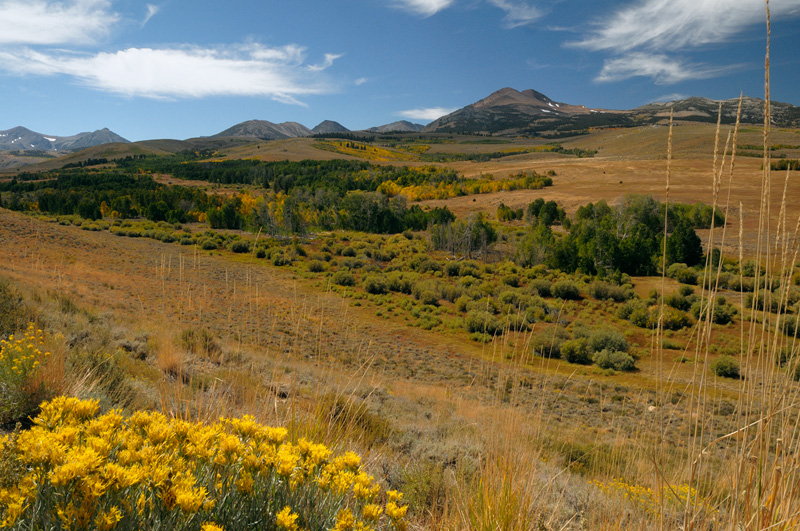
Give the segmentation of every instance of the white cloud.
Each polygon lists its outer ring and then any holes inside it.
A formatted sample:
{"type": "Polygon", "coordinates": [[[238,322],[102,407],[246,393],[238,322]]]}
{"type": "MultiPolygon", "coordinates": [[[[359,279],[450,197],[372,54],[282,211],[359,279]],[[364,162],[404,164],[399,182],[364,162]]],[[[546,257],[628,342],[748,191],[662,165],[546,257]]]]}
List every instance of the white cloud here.
{"type": "MultiPolygon", "coordinates": [[[[642,48],[654,51],[679,50],[709,44],[729,41],[749,25],[765,23],[765,5],[763,0],[640,0],[633,5],[620,10],[598,23],[598,29],[586,39],[569,44],[596,50],[613,50],[621,52],[642,48]]],[[[791,17],[800,14],[800,0],[782,0],[770,4],[772,17],[791,17]]]]}
{"type": "Polygon", "coordinates": [[[671,84],[687,80],[702,79],[718,76],[733,69],[738,66],[716,67],[700,64],[693,64],[671,58],[663,54],[651,54],[639,52],[634,52],[618,58],[606,60],[602,69],[595,81],[608,82],[619,81],[638,76],[652,77],[657,84],[671,84]]]}
{"type": "Polygon", "coordinates": [[[506,27],[511,28],[527,25],[541,18],[545,14],[536,7],[520,2],[514,2],[507,0],[488,0],[493,5],[508,12],[503,20],[506,27]]]}
{"type": "Polygon", "coordinates": [[[432,121],[438,118],[454,112],[458,108],[431,107],[433,108],[421,108],[402,111],[395,113],[398,115],[408,119],[417,120],[432,121]]]}
{"type": "Polygon", "coordinates": [[[341,58],[345,54],[331,54],[327,53],[324,55],[324,59],[323,63],[316,65],[308,65],[309,70],[316,71],[321,71],[326,69],[332,66],[333,62],[337,59],[341,58]]]}
{"type": "Polygon", "coordinates": [[[161,99],[180,98],[197,98],[222,95],[233,96],[265,96],[287,103],[301,104],[297,98],[304,95],[326,93],[332,91],[321,74],[311,71],[303,63],[305,52],[302,47],[292,45],[276,48],[268,48],[258,44],[250,44],[222,50],[203,48],[159,49],[131,48],[113,53],[99,53],[95,55],[55,54],[42,53],[28,49],[13,52],[0,52],[0,68],[18,75],[66,75],[96,89],[126,96],[161,99]]]}
{"type": "Polygon", "coordinates": [[[364,77],[363,77],[356,79],[354,82],[355,85],[358,86],[362,85],[368,81],[368,78],[364,77]]]}
{"type": "Polygon", "coordinates": [[[426,17],[431,16],[453,4],[455,0],[393,0],[396,6],[416,14],[418,14],[426,17]]]}
{"type": "Polygon", "coordinates": [[[668,94],[662,95],[648,102],[649,103],[666,103],[686,99],[691,96],[686,94],[680,93],[672,93],[668,94]]]}
{"type": "Polygon", "coordinates": [[[151,4],[146,4],[147,11],[146,16],[142,23],[142,27],[147,24],[152,17],[159,12],[160,6],[155,5],[151,4]]]}
{"type": "Polygon", "coordinates": [[[0,43],[5,44],[47,45],[64,44],[85,44],[92,43],[109,33],[111,27],[119,20],[119,16],[111,11],[111,6],[109,0],[69,0],[62,2],[54,2],[47,0],[0,0],[0,43]]]}

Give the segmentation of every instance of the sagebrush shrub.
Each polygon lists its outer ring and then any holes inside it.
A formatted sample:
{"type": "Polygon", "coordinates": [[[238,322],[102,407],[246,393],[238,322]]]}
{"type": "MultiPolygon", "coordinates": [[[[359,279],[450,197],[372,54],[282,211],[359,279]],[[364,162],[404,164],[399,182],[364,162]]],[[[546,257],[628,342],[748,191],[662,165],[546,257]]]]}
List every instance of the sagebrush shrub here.
{"type": "Polygon", "coordinates": [[[592,359],[600,368],[607,369],[612,369],[618,371],[633,371],[635,368],[635,362],[634,358],[625,352],[613,351],[607,349],[594,353],[592,359]]]}
{"type": "Polygon", "coordinates": [[[567,280],[563,280],[552,285],[552,295],[557,298],[568,300],[576,300],[580,299],[580,290],[575,282],[567,280]]]}
{"type": "Polygon", "coordinates": [[[721,355],[709,365],[710,370],[716,375],[722,377],[736,379],[740,379],[740,369],[738,360],[732,356],[728,355],[721,355]]]}
{"type": "Polygon", "coordinates": [[[465,326],[468,332],[473,333],[484,333],[492,336],[503,334],[503,324],[498,318],[486,311],[473,310],[468,312],[464,319],[465,326]]]}
{"type": "Polygon", "coordinates": [[[342,286],[351,287],[355,285],[355,278],[352,273],[346,270],[342,270],[335,272],[331,279],[333,283],[342,286]]]}
{"type": "Polygon", "coordinates": [[[561,344],[561,354],[562,358],[571,363],[582,364],[587,365],[592,363],[591,352],[586,338],[578,338],[576,339],[568,340],[561,344]]]}
{"type": "Polygon", "coordinates": [[[629,348],[628,340],[618,330],[604,327],[596,330],[592,332],[588,339],[588,345],[592,352],[598,352],[604,350],[627,352],[629,348]]]}
{"type": "Polygon", "coordinates": [[[363,286],[366,291],[371,294],[386,294],[389,290],[389,284],[383,275],[378,274],[374,275],[370,275],[363,281],[363,286]]]}

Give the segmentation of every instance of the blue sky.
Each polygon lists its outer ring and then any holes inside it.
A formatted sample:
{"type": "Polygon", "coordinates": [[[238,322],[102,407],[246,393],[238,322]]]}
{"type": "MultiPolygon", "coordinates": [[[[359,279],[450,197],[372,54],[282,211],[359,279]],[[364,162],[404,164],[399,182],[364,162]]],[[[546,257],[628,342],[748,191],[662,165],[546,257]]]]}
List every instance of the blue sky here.
{"type": "MultiPolygon", "coordinates": [[[[763,97],[765,34],[765,12],[762,0],[343,0],[232,0],[226,3],[207,0],[0,0],[0,90],[3,96],[0,130],[21,125],[42,133],[62,136],[106,127],[131,140],[207,136],[244,120],[295,121],[311,127],[328,118],[355,130],[403,119],[423,123],[476,101],[503,87],[539,90],[556,101],[617,109],[694,95],[724,100],[740,94],[763,97]]],[[[772,0],[772,99],[800,105],[800,0],[772,0]]]]}

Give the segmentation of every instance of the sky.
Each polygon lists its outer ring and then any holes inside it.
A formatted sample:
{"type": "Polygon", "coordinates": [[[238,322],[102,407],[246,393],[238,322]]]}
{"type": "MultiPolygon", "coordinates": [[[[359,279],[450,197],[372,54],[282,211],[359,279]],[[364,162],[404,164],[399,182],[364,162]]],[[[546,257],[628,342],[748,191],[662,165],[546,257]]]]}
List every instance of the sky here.
{"type": "MultiPolygon", "coordinates": [[[[764,64],[766,40],[765,4],[762,0],[399,0],[168,0],[0,0],[0,131],[20,125],[43,134],[65,136],[106,127],[129,140],[210,136],[245,120],[294,121],[311,128],[324,120],[335,120],[353,131],[405,119],[422,124],[479,100],[504,87],[539,90],[555,101],[597,108],[628,109],[652,102],[700,96],[716,99],[764,95],[764,64]]],[[[800,0],[771,0],[771,98],[800,106],[800,0]]]]}

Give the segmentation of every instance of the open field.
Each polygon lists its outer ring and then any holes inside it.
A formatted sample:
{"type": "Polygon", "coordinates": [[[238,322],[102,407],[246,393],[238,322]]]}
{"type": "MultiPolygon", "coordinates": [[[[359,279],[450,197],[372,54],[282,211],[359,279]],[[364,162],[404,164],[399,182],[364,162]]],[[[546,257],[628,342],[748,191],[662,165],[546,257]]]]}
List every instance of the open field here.
{"type": "MultiPolygon", "coordinates": [[[[177,234],[166,243],[126,232],[139,221],[100,225],[50,216],[35,217],[0,209],[1,278],[23,297],[37,323],[49,332],[59,362],[47,369],[54,388],[66,393],[100,398],[104,407],[144,408],[199,419],[250,414],[263,423],[286,426],[337,449],[355,449],[365,455],[366,467],[383,485],[406,492],[413,529],[496,529],[476,522],[511,522],[502,529],[664,529],[692,524],[693,529],[726,529],[761,503],[760,498],[735,495],[745,486],[783,497],[780,520],[792,529],[795,498],[785,494],[781,481],[752,479],[775,464],[742,457],[762,443],[772,452],[774,436],[794,433],[800,387],[793,378],[796,343],[777,332],[777,316],[751,308],[744,293],[687,286],[660,276],[617,279],[626,297],[615,302],[588,295],[599,279],[511,263],[514,249],[503,239],[529,229],[521,220],[498,224],[502,240],[466,273],[450,273],[447,266],[470,262],[433,247],[431,230],[388,235],[333,231],[271,238],[257,258],[258,235],[232,230],[209,231],[206,222],[162,225],[177,234]],[[610,329],[622,337],[636,370],[604,368],[538,355],[534,345],[585,339],[610,329]],[[730,320],[713,325],[697,316],[687,325],[668,331],[621,316],[627,301],[648,315],[679,293],[728,308],[730,320]],[[451,292],[426,303],[424,291],[369,291],[370,275],[412,274],[417,286],[451,292]],[[478,304],[493,306],[506,323],[498,333],[474,333],[467,323],[478,304]],[[533,283],[553,285],[565,280],[581,287],[577,298],[540,295],[533,283]],[[724,356],[734,356],[743,378],[720,378],[710,368],[724,356]],[[527,322],[501,308],[518,298],[540,306],[527,322]],[[247,252],[237,253],[223,235],[247,241],[247,252]],[[412,268],[433,260],[430,271],[412,268]],[[207,239],[221,242],[203,251],[207,239]]],[[[420,202],[425,210],[445,206],[460,219],[481,211],[494,220],[500,203],[522,209],[538,197],[558,202],[570,215],[586,203],[604,200],[612,204],[628,193],[666,198],[666,159],[656,155],[658,144],[666,145],[665,127],[599,132],[562,143],[600,151],[593,159],[554,153],[525,153],[487,161],[432,164],[472,177],[490,174],[498,181],[521,172],[555,172],[552,187],[478,194],[420,202]]],[[[756,258],[762,196],[761,159],[740,157],[729,188],[727,166],[723,168],[718,204],[724,211],[731,190],[723,255],[738,259],[741,216],[743,254],[756,258]]],[[[672,163],[670,202],[713,203],[713,156],[692,155],[713,148],[713,126],[681,126],[675,135],[685,153],[672,163]]],[[[221,148],[214,158],[288,160],[343,158],[344,154],[316,149],[312,139],[294,139],[221,148]]],[[[796,173],[772,172],[770,223],[760,234],[776,234],[781,213],[786,219],[784,244],[795,249],[793,228],[800,213],[796,173]]],[[[458,137],[451,142],[431,143],[429,152],[481,154],[542,143],[515,139],[502,144],[458,137]]],[[[229,198],[258,189],[252,185],[225,186],[202,180],[185,183],[229,198]]],[[[159,185],[185,184],[171,175],[155,175],[159,185]]],[[[785,130],[779,141],[789,146],[798,135],[785,130]]],[[[784,473],[791,478],[799,468],[784,460],[784,473]]],[[[794,282],[790,264],[780,281],[794,282]]],[[[789,435],[789,461],[797,442],[789,435]]],[[[430,164],[405,160],[392,166],[430,164]]]]}

